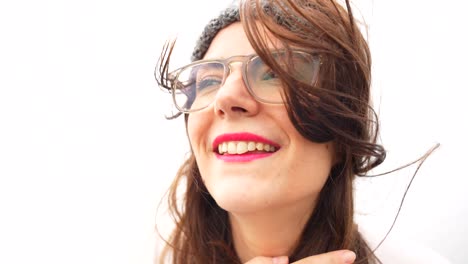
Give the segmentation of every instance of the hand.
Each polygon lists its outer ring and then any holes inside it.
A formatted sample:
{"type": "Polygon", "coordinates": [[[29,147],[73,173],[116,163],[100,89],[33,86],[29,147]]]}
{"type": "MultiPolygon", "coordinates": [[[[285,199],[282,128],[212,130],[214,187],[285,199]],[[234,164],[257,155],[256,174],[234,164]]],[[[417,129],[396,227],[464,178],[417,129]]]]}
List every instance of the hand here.
{"type": "MultiPolygon", "coordinates": [[[[356,256],[354,252],[347,250],[337,250],[339,251],[334,251],[313,256],[305,258],[290,264],[350,264],[354,263],[356,256]]],[[[281,257],[277,257],[273,258],[267,257],[256,257],[250,260],[246,264],[288,264],[288,257],[283,256],[281,257]]]]}

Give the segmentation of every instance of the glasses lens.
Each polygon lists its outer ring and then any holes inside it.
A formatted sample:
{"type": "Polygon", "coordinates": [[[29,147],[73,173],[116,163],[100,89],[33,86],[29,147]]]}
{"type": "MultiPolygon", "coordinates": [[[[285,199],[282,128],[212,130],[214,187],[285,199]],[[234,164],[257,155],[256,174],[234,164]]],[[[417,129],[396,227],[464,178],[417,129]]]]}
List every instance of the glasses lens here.
{"type": "MultiPolygon", "coordinates": [[[[173,96],[176,106],[180,111],[191,112],[203,109],[212,103],[219,88],[223,85],[225,78],[228,73],[226,66],[223,62],[207,61],[202,61],[183,68],[176,74],[176,79],[173,87],[173,96]]],[[[283,83],[278,75],[256,55],[247,62],[245,79],[252,94],[257,100],[267,103],[283,103],[284,93],[284,88],[283,83]]],[[[318,71],[320,60],[318,56],[299,51],[294,51],[291,53],[281,52],[273,53],[272,55],[277,64],[284,69],[293,79],[306,84],[314,84],[318,71]]]]}
{"type": "MultiPolygon", "coordinates": [[[[262,61],[260,57],[256,56],[249,63],[247,67],[247,80],[250,88],[257,98],[262,101],[270,103],[283,103],[283,98],[284,88],[280,78],[271,68],[262,61]]],[[[273,57],[278,65],[286,70],[296,80],[307,84],[311,84],[315,81],[318,70],[319,60],[317,56],[314,56],[304,52],[294,51],[288,57],[288,53],[284,52],[272,53],[273,57]]]]}
{"type": "Polygon", "coordinates": [[[224,65],[218,62],[204,62],[189,66],[182,69],[177,76],[177,80],[175,85],[174,100],[179,110],[186,111],[193,111],[202,109],[208,106],[213,101],[217,91],[223,83],[225,70],[224,65]]]}

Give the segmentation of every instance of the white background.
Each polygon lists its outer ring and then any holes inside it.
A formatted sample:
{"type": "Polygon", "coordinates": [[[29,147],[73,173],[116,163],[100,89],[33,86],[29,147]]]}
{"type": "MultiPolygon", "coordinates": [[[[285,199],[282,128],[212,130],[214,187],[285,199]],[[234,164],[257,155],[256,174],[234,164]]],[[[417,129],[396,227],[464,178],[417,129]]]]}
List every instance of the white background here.
{"type": "MultiPolygon", "coordinates": [[[[163,117],[170,109],[168,98],[157,87],[153,77],[153,70],[163,42],[170,36],[178,35],[180,39],[177,56],[180,63],[187,63],[196,37],[205,23],[230,1],[186,0],[161,1],[151,0],[117,1],[101,0],[63,1],[0,0],[0,263],[109,263],[118,264],[151,263],[155,244],[155,225],[158,221],[163,232],[167,229],[164,221],[156,220],[156,209],[163,194],[188,149],[182,119],[167,122],[163,117]]],[[[457,264],[467,263],[468,221],[466,156],[467,114],[467,16],[463,1],[381,0],[360,0],[357,4],[369,26],[368,36],[374,59],[373,87],[377,109],[381,116],[382,141],[389,151],[388,160],[377,172],[381,172],[415,160],[438,141],[442,145],[427,161],[414,181],[395,227],[389,238],[403,237],[438,252],[457,264]]],[[[358,185],[360,221],[380,231],[387,230],[415,166],[379,180],[366,181],[358,185]]]]}

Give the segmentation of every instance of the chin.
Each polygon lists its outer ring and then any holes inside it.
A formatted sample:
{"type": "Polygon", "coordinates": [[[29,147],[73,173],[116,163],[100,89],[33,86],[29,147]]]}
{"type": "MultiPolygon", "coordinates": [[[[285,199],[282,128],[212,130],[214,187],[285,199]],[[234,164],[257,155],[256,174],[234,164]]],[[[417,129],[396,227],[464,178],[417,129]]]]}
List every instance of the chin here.
{"type": "Polygon", "coordinates": [[[207,187],[209,192],[218,205],[218,206],[227,211],[233,213],[253,213],[270,210],[282,206],[285,201],[286,203],[285,195],[278,195],[282,192],[278,191],[272,192],[272,186],[266,186],[265,182],[259,182],[254,179],[249,178],[239,179],[228,179],[224,178],[207,187]]]}
{"type": "Polygon", "coordinates": [[[228,180],[224,180],[215,184],[215,186],[207,186],[212,197],[221,208],[229,212],[236,213],[250,213],[265,210],[274,207],[275,203],[271,193],[260,189],[253,184],[242,184],[238,181],[234,183],[228,180]]]}
{"type": "Polygon", "coordinates": [[[245,197],[235,197],[225,195],[214,198],[217,203],[221,208],[230,213],[239,214],[246,214],[257,213],[261,211],[266,211],[273,208],[273,206],[259,200],[249,199],[245,197]]]}

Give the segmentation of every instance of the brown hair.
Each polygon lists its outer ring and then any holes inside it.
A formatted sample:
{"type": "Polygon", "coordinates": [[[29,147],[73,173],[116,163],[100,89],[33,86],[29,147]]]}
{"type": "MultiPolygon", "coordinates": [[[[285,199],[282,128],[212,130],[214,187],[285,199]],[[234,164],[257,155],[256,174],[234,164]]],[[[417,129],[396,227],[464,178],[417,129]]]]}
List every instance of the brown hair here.
{"type": "MultiPolygon", "coordinates": [[[[278,74],[285,84],[285,100],[289,117],[297,130],[306,138],[315,142],[333,141],[338,161],[334,166],[321,192],[313,213],[305,226],[298,244],[290,258],[290,262],[312,255],[340,249],[350,249],[357,253],[356,263],[374,263],[378,260],[358,231],[353,219],[354,212],[353,195],[353,181],[356,176],[362,176],[384,161],[386,152],[382,146],[377,143],[378,127],[378,119],[370,104],[371,60],[369,48],[356,23],[349,2],[343,7],[332,0],[306,0],[270,1],[253,0],[244,2],[240,9],[241,21],[252,46],[260,57],[278,74]],[[302,83],[292,78],[287,68],[281,67],[271,56],[268,46],[271,42],[270,36],[280,42],[282,49],[289,50],[299,47],[303,50],[319,55],[321,60],[319,79],[315,84],[302,83]]],[[[204,185],[193,153],[181,167],[170,189],[169,204],[176,226],[161,257],[161,263],[170,252],[173,264],[192,263],[241,263],[234,249],[227,213],[216,204],[204,185]],[[183,200],[178,204],[177,189],[185,179],[186,185],[183,200]]],[[[171,42],[164,47],[159,64],[158,84],[170,90],[171,81],[168,74],[169,61],[175,43],[171,42]]]]}

